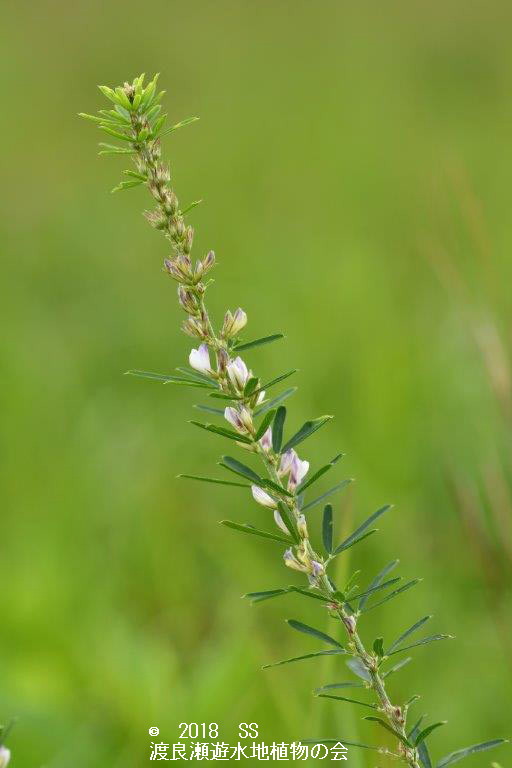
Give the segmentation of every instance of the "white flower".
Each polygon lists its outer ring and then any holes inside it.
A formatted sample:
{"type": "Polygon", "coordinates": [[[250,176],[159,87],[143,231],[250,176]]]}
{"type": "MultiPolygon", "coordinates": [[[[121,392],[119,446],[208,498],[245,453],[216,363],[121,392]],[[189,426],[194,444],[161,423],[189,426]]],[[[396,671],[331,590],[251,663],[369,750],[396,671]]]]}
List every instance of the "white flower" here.
{"type": "Polygon", "coordinates": [[[278,527],[287,535],[289,535],[289,532],[278,510],[274,510],[274,519],[278,527]]]}
{"type": "Polygon", "coordinates": [[[276,509],[277,505],[274,499],[260,487],[252,484],[251,488],[253,497],[259,504],[272,509],[276,509]]]}
{"type": "Polygon", "coordinates": [[[211,374],[210,360],[208,346],[205,344],[201,344],[198,349],[192,349],[189,356],[189,363],[191,367],[200,372],[207,375],[211,374]]]}
{"type": "Polygon", "coordinates": [[[0,768],[6,768],[10,760],[11,754],[10,750],[6,747],[4,746],[0,746],[0,768]]]}
{"type": "Polygon", "coordinates": [[[293,491],[301,483],[308,471],[310,466],[308,461],[300,460],[296,453],[293,451],[294,455],[291,463],[290,474],[288,484],[288,490],[293,491]]]}
{"type": "Polygon", "coordinates": [[[224,412],[224,416],[227,421],[238,431],[244,433],[247,431],[243,423],[240,415],[238,411],[233,407],[226,407],[224,412]]]}
{"type": "Polygon", "coordinates": [[[261,447],[266,453],[270,451],[272,447],[272,428],[270,425],[262,437],[259,442],[261,447]]]}
{"type": "Polygon", "coordinates": [[[239,307],[235,312],[233,316],[231,327],[230,331],[232,336],[236,336],[245,326],[247,323],[247,316],[245,312],[239,307]]]}
{"type": "Polygon", "coordinates": [[[250,376],[250,373],[245,363],[240,357],[236,357],[235,359],[230,361],[227,366],[227,373],[233,385],[237,390],[242,391],[250,376]]]}

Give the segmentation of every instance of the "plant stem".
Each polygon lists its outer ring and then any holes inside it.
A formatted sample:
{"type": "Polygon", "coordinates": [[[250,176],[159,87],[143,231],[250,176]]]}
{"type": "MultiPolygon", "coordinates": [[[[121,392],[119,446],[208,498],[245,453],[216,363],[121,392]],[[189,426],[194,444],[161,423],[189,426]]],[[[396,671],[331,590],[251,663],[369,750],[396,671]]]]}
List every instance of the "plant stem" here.
{"type": "MultiPolygon", "coordinates": [[[[177,260],[189,260],[193,237],[193,229],[186,224],[175,193],[168,185],[169,175],[160,163],[160,141],[137,141],[137,137],[143,129],[148,127],[144,117],[132,112],[133,145],[137,154],[137,168],[147,179],[147,185],[158,205],[158,216],[151,213],[153,225],[162,230],[173,245],[177,260]]],[[[348,647],[351,654],[360,661],[367,671],[371,681],[367,684],[374,692],[378,701],[377,710],[383,714],[394,731],[406,741],[406,711],[392,703],[387,693],[384,680],[379,673],[379,660],[377,656],[367,651],[356,629],[358,614],[349,613],[342,602],[335,596],[335,592],[324,568],[317,583],[318,590],[330,600],[329,604],[332,614],[336,615],[344,626],[348,637],[348,647]]],[[[223,392],[235,395],[241,400],[252,418],[256,407],[236,392],[226,373],[226,366],[229,361],[229,349],[227,341],[215,334],[205,303],[204,296],[207,286],[192,276],[181,280],[194,299],[194,316],[198,321],[203,341],[215,355],[218,369],[213,374],[223,392]]],[[[283,489],[281,501],[286,504],[296,523],[302,518],[296,497],[291,498],[284,493],[285,489],[280,479],[278,469],[280,456],[272,450],[265,451],[254,439],[249,448],[260,456],[270,479],[283,489]]],[[[297,547],[305,561],[312,561],[324,565],[323,559],[313,549],[305,526],[298,526],[300,541],[297,547]]],[[[419,768],[417,750],[399,740],[397,756],[411,768],[419,768]]]]}

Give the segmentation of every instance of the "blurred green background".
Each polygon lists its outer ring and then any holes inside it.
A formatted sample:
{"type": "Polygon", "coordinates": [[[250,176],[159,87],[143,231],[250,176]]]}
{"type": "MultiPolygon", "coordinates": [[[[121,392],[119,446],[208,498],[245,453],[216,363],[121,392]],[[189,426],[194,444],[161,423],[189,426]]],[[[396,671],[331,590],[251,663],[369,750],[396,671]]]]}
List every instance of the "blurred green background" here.
{"type": "MultiPolygon", "coordinates": [[[[187,357],[191,341],[179,333],[174,285],[159,271],[167,246],[139,215],[149,201],[141,189],[111,196],[108,191],[119,180],[123,161],[96,157],[97,131],[75,115],[104,105],[96,83],[116,84],[141,72],[160,71],[172,122],[198,113],[202,121],[165,140],[181,202],[204,198],[205,204],[193,213],[197,255],[213,247],[219,260],[210,300],[215,315],[241,304],[249,314],[248,337],[284,330],[288,340],[246,355],[255,370],[271,376],[296,365],[300,370],[291,423],[332,411],[338,418],[302,450],[318,464],[340,450],[348,454],[338,473],[359,482],[336,503],[338,535],[386,501],[397,505],[377,536],[352,552],[340,569],[362,568],[361,584],[397,555],[404,575],[425,577],[422,586],[369,616],[362,634],[389,638],[427,612],[435,613],[432,631],[452,631],[458,640],[418,651],[412,664],[389,682],[394,700],[423,694],[415,710],[450,722],[430,739],[434,755],[510,732],[512,499],[511,304],[512,55],[510,45],[511,5],[497,0],[422,2],[259,1],[49,2],[4,4],[2,42],[3,139],[1,396],[2,500],[1,553],[0,718],[19,718],[9,741],[15,767],[143,766],[149,758],[148,726],[159,725],[163,741],[177,740],[179,722],[219,722],[222,739],[234,742],[239,721],[258,722],[264,742],[335,736],[373,741],[381,737],[347,705],[312,698],[313,686],[346,678],[345,664],[312,662],[261,672],[260,664],[317,648],[314,642],[287,629],[286,615],[328,627],[326,616],[296,596],[251,608],[239,595],[288,583],[278,549],[224,529],[216,522],[223,518],[265,523],[266,514],[241,493],[176,481],[178,471],[208,473],[224,446],[187,425],[195,393],[122,377],[130,366],[168,372],[187,357]]],[[[350,750],[353,767],[375,766],[375,755],[350,750]]],[[[470,764],[509,763],[504,749],[470,764]]]]}

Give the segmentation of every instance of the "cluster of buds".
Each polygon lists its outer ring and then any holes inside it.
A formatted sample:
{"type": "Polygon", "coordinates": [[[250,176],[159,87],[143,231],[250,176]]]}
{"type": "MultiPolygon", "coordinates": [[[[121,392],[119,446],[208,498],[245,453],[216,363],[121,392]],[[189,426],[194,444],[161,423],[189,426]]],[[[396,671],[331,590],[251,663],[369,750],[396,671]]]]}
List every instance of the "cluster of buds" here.
{"type": "Polygon", "coordinates": [[[225,315],[221,333],[222,338],[226,340],[236,337],[245,326],[247,323],[247,314],[239,307],[233,314],[229,309],[225,315]]]}
{"type": "Polygon", "coordinates": [[[318,586],[320,578],[324,575],[325,569],[323,564],[311,558],[308,553],[304,541],[297,548],[296,555],[291,548],[286,550],[283,557],[286,566],[294,570],[307,574],[309,582],[311,586],[318,586]]]}
{"type": "Polygon", "coordinates": [[[197,261],[193,268],[189,253],[180,253],[175,259],[164,259],[164,270],[179,283],[195,287],[200,290],[203,289],[198,284],[201,279],[207,272],[211,270],[215,262],[215,255],[213,251],[209,251],[203,259],[197,261]]]}

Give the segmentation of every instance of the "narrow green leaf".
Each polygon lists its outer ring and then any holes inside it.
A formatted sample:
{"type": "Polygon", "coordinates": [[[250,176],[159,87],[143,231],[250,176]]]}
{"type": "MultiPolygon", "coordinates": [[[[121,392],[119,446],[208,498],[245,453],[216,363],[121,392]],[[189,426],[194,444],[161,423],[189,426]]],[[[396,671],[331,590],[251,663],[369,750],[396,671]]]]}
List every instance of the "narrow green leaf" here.
{"type": "Polygon", "coordinates": [[[394,591],[378,602],[370,605],[360,612],[366,612],[380,606],[386,602],[390,600],[409,589],[413,587],[422,581],[421,579],[413,579],[394,591]]]}
{"type": "Polygon", "coordinates": [[[346,545],[342,547],[341,546],[336,549],[333,554],[334,555],[340,554],[341,552],[346,550],[359,543],[374,533],[378,532],[378,529],[372,529],[364,533],[352,540],[346,545]]]}
{"type": "Polygon", "coordinates": [[[98,87],[103,94],[111,101],[115,104],[119,103],[118,102],[118,98],[114,90],[110,88],[107,86],[100,85],[98,87]]]}
{"type": "Polygon", "coordinates": [[[244,389],[244,399],[249,398],[255,391],[259,383],[259,379],[256,377],[250,377],[246,383],[244,389]]]}
{"type": "MultiPolygon", "coordinates": [[[[370,585],[369,589],[379,585],[388,574],[399,564],[399,560],[394,560],[384,567],[377,575],[370,585]]],[[[359,606],[360,611],[364,606],[368,599],[368,595],[360,599],[359,606]]]]}
{"type": "Polygon", "coordinates": [[[313,508],[332,495],[337,492],[343,489],[350,484],[354,480],[351,478],[344,480],[324,493],[323,494],[302,507],[303,512],[309,509],[313,508]]]}
{"type": "Polygon", "coordinates": [[[327,698],[335,700],[344,701],[344,702],[357,704],[371,709],[375,709],[376,705],[359,700],[345,697],[328,694],[322,694],[318,694],[318,698],[327,698]]]}
{"type": "Polygon", "coordinates": [[[227,520],[221,520],[220,524],[237,531],[248,534],[271,540],[288,545],[292,545],[292,541],[284,536],[276,533],[272,533],[259,530],[248,524],[241,524],[227,520]]]}
{"type": "Polygon", "coordinates": [[[274,418],[276,411],[272,409],[267,411],[258,428],[255,435],[255,441],[259,441],[263,436],[271,424],[274,418]]]}
{"type": "Polygon", "coordinates": [[[361,679],[367,682],[371,682],[372,679],[370,674],[360,659],[356,657],[349,659],[346,662],[347,667],[357,676],[361,679]]]}
{"type": "Polygon", "coordinates": [[[369,517],[346,539],[335,549],[335,554],[345,549],[367,529],[369,528],[374,521],[391,508],[391,505],[387,505],[380,508],[369,517]]]}
{"type": "Polygon", "coordinates": [[[449,754],[444,757],[437,763],[436,768],[444,768],[470,755],[491,749],[501,744],[508,742],[508,739],[500,738],[477,744],[471,746],[463,749],[458,750],[449,754]]]}
{"type": "Polygon", "coordinates": [[[289,592],[295,592],[307,597],[327,603],[331,602],[330,599],[314,591],[301,588],[294,586],[289,586],[288,589],[289,592]]]}
{"type": "Polygon", "coordinates": [[[283,495],[289,498],[293,498],[293,493],[289,491],[285,488],[279,484],[269,479],[265,478],[261,478],[260,483],[262,486],[271,490],[275,493],[279,495],[283,495]]]}
{"type": "Polygon", "coordinates": [[[99,146],[104,148],[98,153],[99,156],[108,155],[118,154],[127,155],[135,154],[137,152],[134,150],[116,146],[100,142],[99,146]]]}
{"type": "Polygon", "coordinates": [[[300,429],[295,433],[282,448],[283,453],[293,448],[309,437],[333,418],[333,416],[326,415],[313,420],[306,421],[300,429]]]}
{"type": "Polygon", "coordinates": [[[81,118],[89,120],[98,123],[102,123],[103,119],[102,118],[97,116],[91,115],[87,113],[80,112],[78,114],[81,118]]]}
{"type": "Polygon", "coordinates": [[[129,181],[123,181],[121,182],[111,190],[111,193],[114,193],[139,186],[144,182],[137,180],[131,180],[129,181]]]}
{"type": "Polygon", "coordinates": [[[300,744],[338,744],[340,743],[344,745],[353,746],[365,749],[380,751],[381,747],[369,745],[357,742],[353,742],[340,737],[340,738],[317,740],[310,739],[306,740],[300,740],[300,744]]]}
{"type": "Polygon", "coordinates": [[[328,471],[342,458],[344,454],[340,453],[335,456],[330,462],[322,467],[313,474],[310,478],[299,485],[296,491],[297,495],[303,492],[324,475],[328,471]]]}
{"type": "Polygon", "coordinates": [[[220,465],[229,470],[252,481],[253,482],[258,484],[262,481],[257,474],[251,469],[234,458],[227,456],[223,456],[220,465]]]}
{"type": "Polygon", "coordinates": [[[436,634],[424,638],[417,642],[412,644],[396,650],[389,654],[389,656],[417,647],[429,644],[433,642],[442,640],[447,639],[453,639],[453,635],[441,634],[436,634]]]}
{"type": "Polygon", "coordinates": [[[203,423],[192,420],[188,422],[204,430],[244,444],[251,444],[252,440],[246,436],[223,427],[208,423],[203,423]]]}
{"type": "Polygon", "coordinates": [[[344,681],[346,682],[335,683],[324,685],[314,690],[316,694],[322,693],[329,690],[343,689],[350,688],[365,688],[364,683],[360,683],[353,681],[344,681]]]}
{"type": "Polygon", "coordinates": [[[259,346],[265,345],[284,338],[284,334],[280,333],[275,334],[253,340],[254,341],[236,343],[233,347],[233,350],[240,351],[247,350],[259,346]]]}
{"type": "Polygon", "coordinates": [[[396,577],[373,587],[369,588],[362,593],[351,597],[351,600],[357,600],[367,596],[383,589],[386,589],[400,581],[402,577],[396,577]]]}
{"type": "Polygon", "coordinates": [[[202,388],[206,388],[206,385],[200,382],[183,377],[177,377],[175,376],[139,370],[128,370],[125,375],[135,376],[134,377],[150,379],[156,381],[166,384],[170,383],[202,388]]]}
{"type": "Polygon", "coordinates": [[[286,412],[286,407],[282,405],[278,407],[274,421],[272,436],[272,445],[273,449],[276,453],[280,453],[282,443],[283,431],[287,410],[286,412]]]}
{"type": "Polygon", "coordinates": [[[219,391],[215,391],[208,394],[209,397],[214,397],[212,398],[220,399],[226,401],[235,402],[241,399],[240,398],[232,395],[229,395],[219,391]]]}
{"type": "Polygon", "coordinates": [[[181,215],[183,216],[187,214],[202,203],[204,201],[201,199],[194,201],[191,203],[181,211],[181,215]]]}
{"type": "Polygon", "coordinates": [[[290,533],[295,543],[299,543],[299,538],[295,522],[287,506],[282,502],[278,502],[278,510],[281,517],[286,527],[290,533]]]}
{"type": "Polygon", "coordinates": [[[321,631],[293,619],[286,620],[290,627],[291,627],[297,631],[313,636],[328,644],[344,650],[342,645],[335,639],[321,631]]]}
{"type": "Polygon", "coordinates": [[[246,488],[250,488],[250,484],[234,482],[230,481],[202,476],[198,476],[187,474],[181,474],[177,475],[177,478],[184,479],[188,479],[222,485],[235,487],[246,488]]]}
{"type": "Polygon", "coordinates": [[[168,135],[176,130],[191,124],[199,120],[199,117],[191,117],[180,122],[168,128],[161,133],[162,137],[168,135]]]}
{"type": "Polygon", "coordinates": [[[328,656],[335,655],[344,654],[347,652],[341,648],[334,650],[324,650],[303,655],[265,665],[261,668],[264,669],[279,666],[300,661],[318,657],[328,656]]]}
{"type": "Polygon", "coordinates": [[[391,667],[390,669],[382,673],[381,677],[385,678],[395,673],[412,661],[412,657],[407,657],[391,667]]]}
{"type": "Polygon", "coordinates": [[[281,402],[286,399],[292,395],[297,391],[297,387],[293,387],[286,390],[282,393],[271,400],[264,404],[255,411],[255,415],[257,416],[265,414],[268,411],[272,409],[281,402]]]}
{"type": "Polygon", "coordinates": [[[298,369],[293,369],[277,377],[262,385],[257,391],[258,392],[263,390],[267,390],[271,387],[289,377],[298,371],[298,369]]]}
{"type": "Polygon", "coordinates": [[[329,554],[332,552],[333,540],[333,511],[332,507],[329,503],[324,509],[322,525],[322,535],[324,548],[329,554]]]}
{"type": "Polygon", "coordinates": [[[419,620],[396,639],[389,647],[386,651],[386,655],[389,655],[398,648],[405,639],[411,635],[427,622],[428,620],[432,618],[432,615],[427,615],[419,620]]]}
{"type": "Polygon", "coordinates": [[[421,731],[415,739],[414,744],[417,747],[421,743],[435,730],[446,723],[448,721],[440,721],[426,727],[426,728],[421,731]]]}
{"type": "Polygon", "coordinates": [[[418,752],[419,760],[421,764],[422,768],[432,768],[432,764],[430,756],[427,745],[424,741],[418,745],[418,752]]]}
{"type": "Polygon", "coordinates": [[[224,411],[225,410],[216,408],[201,404],[195,404],[193,407],[200,411],[212,414],[223,416],[224,415],[224,411]]]}
{"type": "Polygon", "coordinates": [[[409,747],[413,747],[412,746],[406,737],[403,736],[385,721],[379,717],[371,716],[367,716],[363,719],[373,722],[377,723],[390,732],[405,745],[409,747]]]}
{"type": "Polygon", "coordinates": [[[376,638],[373,644],[373,649],[375,654],[380,658],[384,657],[383,638],[381,637],[377,637],[379,638],[376,638]]]}
{"type": "MultiPolygon", "coordinates": [[[[175,370],[182,374],[186,377],[190,379],[197,380],[209,386],[209,387],[217,389],[217,385],[213,382],[211,378],[207,376],[202,374],[194,369],[183,367],[178,366],[175,370]]],[[[222,415],[225,411],[221,411],[222,415]]]]}
{"type": "Polygon", "coordinates": [[[120,140],[131,143],[135,140],[133,137],[122,132],[114,129],[103,124],[98,127],[108,134],[120,140]]]}
{"type": "Polygon", "coordinates": [[[137,172],[130,169],[125,169],[127,170],[123,170],[123,174],[132,177],[141,181],[142,182],[146,182],[147,180],[147,176],[143,174],[137,172]]]}
{"type": "Polygon", "coordinates": [[[270,599],[286,594],[290,591],[286,589],[277,589],[274,590],[255,592],[245,594],[243,597],[249,599],[253,603],[261,602],[270,599]]]}

